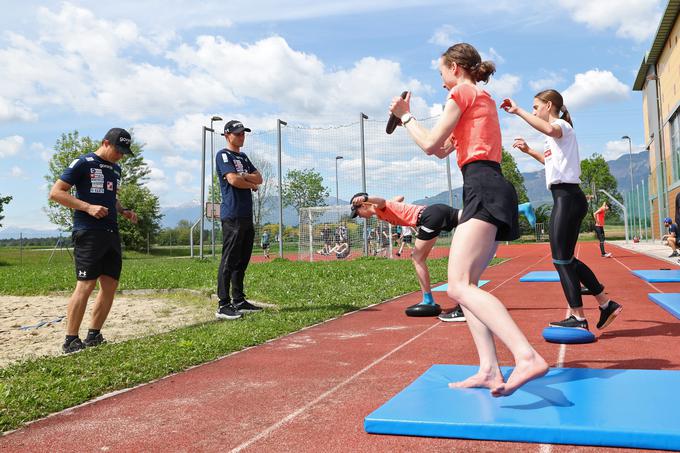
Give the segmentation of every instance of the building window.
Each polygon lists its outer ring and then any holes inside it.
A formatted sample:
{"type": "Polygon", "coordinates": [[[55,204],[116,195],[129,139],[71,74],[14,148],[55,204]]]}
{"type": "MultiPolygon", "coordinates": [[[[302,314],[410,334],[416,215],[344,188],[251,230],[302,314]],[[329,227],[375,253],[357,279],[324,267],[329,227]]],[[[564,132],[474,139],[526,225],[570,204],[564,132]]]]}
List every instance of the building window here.
{"type": "Polygon", "coordinates": [[[673,165],[673,172],[674,180],[680,180],[680,109],[673,116],[669,122],[670,126],[671,144],[670,142],[671,149],[671,153],[673,165]]]}

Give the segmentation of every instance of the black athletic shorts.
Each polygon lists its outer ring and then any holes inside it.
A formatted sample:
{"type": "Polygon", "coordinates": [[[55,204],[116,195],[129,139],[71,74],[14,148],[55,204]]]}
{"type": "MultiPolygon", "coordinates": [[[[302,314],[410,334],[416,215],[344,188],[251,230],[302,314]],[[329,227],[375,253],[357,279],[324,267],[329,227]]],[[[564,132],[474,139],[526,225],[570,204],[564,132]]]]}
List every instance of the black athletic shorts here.
{"type": "Polygon", "coordinates": [[[412,243],[412,240],[413,236],[411,235],[405,235],[407,236],[402,236],[402,242],[408,244],[412,243]]]}
{"type": "Polygon", "coordinates": [[[434,204],[424,208],[419,217],[417,228],[417,238],[421,240],[429,240],[438,237],[441,231],[450,231],[458,225],[458,214],[459,210],[444,204],[434,204]]]}
{"type": "Polygon", "coordinates": [[[517,196],[514,186],[503,177],[500,164],[490,161],[474,161],[463,166],[461,170],[463,175],[463,199],[464,207],[460,222],[461,224],[473,218],[492,224],[498,228],[495,241],[509,241],[517,239],[520,235],[518,221],[517,196]]]}
{"type": "Polygon", "coordinates": [[[122,258],[120,238],[117,231],[107,230],[79,230],[72,233],[72,239],[74,246],[75,267],[77,280],[83,281],[96,279],[102,275],[108,276],[119,281],[122,267],[122,258]]]}

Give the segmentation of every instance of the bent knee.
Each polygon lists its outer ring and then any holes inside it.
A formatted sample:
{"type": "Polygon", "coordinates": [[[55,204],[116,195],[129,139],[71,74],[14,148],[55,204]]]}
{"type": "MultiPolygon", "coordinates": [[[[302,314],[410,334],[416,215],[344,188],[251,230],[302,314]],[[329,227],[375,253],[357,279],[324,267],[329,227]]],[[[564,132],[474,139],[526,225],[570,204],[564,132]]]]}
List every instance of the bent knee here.
{"type": "Polygon", "coordinates": [[[453,299],[459,301],[463,298],[466,292],[470,290],[473,285],[472,283],[464,281],[448,281],[447,295],[453,299]]]}

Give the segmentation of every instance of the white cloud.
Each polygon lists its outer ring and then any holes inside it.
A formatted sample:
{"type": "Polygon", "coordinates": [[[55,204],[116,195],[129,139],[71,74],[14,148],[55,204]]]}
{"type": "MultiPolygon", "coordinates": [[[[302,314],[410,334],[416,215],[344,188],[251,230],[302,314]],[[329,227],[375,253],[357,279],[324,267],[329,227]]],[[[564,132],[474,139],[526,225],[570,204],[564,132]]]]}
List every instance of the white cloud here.
{"type": "Polygon", "coordinates": [[[173,168],[189,169],[194,170],[199,170],[201,161],[197,159],[186,159],[182,157],[178,156],[166,156],[162,158],[162,162],[168,167],[173,168]]]}
{"type": "Polygon", "coordinates": [[[154,161],[146,159],[146,162],[150,170],[148,176],[148,180],[145,184],[149,189],[152,192],[162,198],[171,196],[167,193],[170,187],[164,171],[157,166],[154,161]]]}
{"type": "Polygon", "coordinates": [[[529,81],[528,83],[531,89],[536,92],[547,89],[556,89],[557,86],[565,80],[561,75],[553,72],[549,72],[545,77],[535,80],[529,81]]]}
{"type": "Polygon", "coordinates": [[[13,166],[10,171],[10,176],[16,178],[22,177],[24,174],[23,170],[19,167],[17,166],[13,166]]]}
{"type": "Polygon", "coordinates": [[[192,182],[193,182],[195,178],[193,174],[187,171],[180,170],[175,173],[175,182],[178,186],[182,186],[182,187],[186,186],[192,182]]]}
{"type": "Polygon", "coordinates": [[[24,142],[24,138],[18,135],[14,135],[1,139],[0,140],[0,158],[3,158],[15,155],[15,154],[19,153],[23,146],[24,142]]]}
{"type": "Polygon", "coordinates": [[[39,142],[35,142],[30,145],[30,149],[32,154],[36,154],[40,156],[41,159],[48,162],[54,153],[54,150],[45,146],[44,144],[39,142]]]}
{"type": "Polygon", "coordinates": [[[517,75],[505,73],[499,77],[492,76],[488,84],[486,85],[480,84],[479,86],[490,92],[495,99],[500,100],[507,97],[512,97],[521,87],[521,78],[517,75]]]}
{"type": "Polygon", "coordinates": [[[629,143],[627,139],[623,140],[608,141],[605,146],[605,151],[603,155],[606,161],[617,159],[623,155],[628,154],[631,152],[635,154],[640,152],[645,149],[644,145],[637,145],[633,144],[629,149],[629,143]]]}
{"type": "Polygon", "coordinates": [[[480,56],[483,62],[489,60],[493,62],[497,65],[505,63],[505,58],[498,53],[494,48],[490,48],[488,52],[486,52],[480,51],[480,56]]]}
{"type": "Polygon", "coordinates": [[[23,105],[17,101],[11,102],[0,95],[0,122],[11,121],[36,121],[38,117],[31,109],[23,105]]]}
{"type": "Polygon", "coordinates": [[[430,38],[428,42],[436,45],[441,47],[445,50],[455,43],[461,42],[461,38],[462,34],[460,30],[453,26],[454,25],[445,24],[436,29],[433,34],[430,38]]]}
{"type": "Polygon", "coordinates": [[[568,109],[576,109],[600,103],[604,103],[620,101],[627,99],[630,94],[630,88],[621,82],[609,71],[594,69],[584,73],[576,74],[573,84],[566,89],[562,94],[566,105],[568,109]]]}
{"type": "Polygon", "coordinates": [[[661,2],[657,0],[603,0],[593,1],[571,0],[559,0],[560,5],[568,11],[576,22],[584,23],[596,30],[604,30],[610,28],[616,29],[616,35],[625,38],[630,38],[638,42],[642,42],[651,37],[656,30],[661,16],[661,2]]]}
{"type": "Polygon", "coordinates": [[[503,111],[499,112],[502,133],[503,145],[506,150],[512,153],[521,172],[534,171],[544,167],[531,157],[512,147],[515,138],[518,137],[524,138],[531,148],[538,150],[543,150],[544,142],[544,135],[537,131],[526,123],[523,119],[515,115],[510,115],[503,111]]]}

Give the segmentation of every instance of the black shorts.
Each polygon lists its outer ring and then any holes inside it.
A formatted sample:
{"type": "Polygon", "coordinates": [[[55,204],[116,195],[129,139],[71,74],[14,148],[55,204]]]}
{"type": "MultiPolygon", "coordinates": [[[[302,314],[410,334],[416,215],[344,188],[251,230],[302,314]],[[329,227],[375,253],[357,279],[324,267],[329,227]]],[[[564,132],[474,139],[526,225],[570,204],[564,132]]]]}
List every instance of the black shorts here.
{"type": "Polygon", "coordinates": [[[409,244],[413,242],[412,241],[413,236],[412,235],[402,236],[402,242],[405,243],[409,244]]]}
{"type": "Polygon", "coordinates": [[[72,239],[74,246],[74,251],[76,278],[81,281],[94,280],[103,274],[119,281],[122,267],[122,258],[120,238],[117,231],[101,230],[79,230],[72,233],[72,239]]]}
{"type": "Polygon", "coordinates": [[[270,244],[268,243],[261,243],[261,247],[264,251],[264,249],[268,249],[270,246],[270,244]]]}
{"type": "Polygon", "coordinates": [[[434,204],[424,208],[420,215],[417,227],[417,238],[421,240],[429,240],[438,237],[441,231],[446,231],[450,232],[458,223],[458,214],[459,210],[444,204],[434,204]]]}
{"type": "Polygon", "coordinates": [[[504,178],[502,174],[500,164],[490,161],[475,161],[465,165],[461,170],[463,175],[463,199],[464,207],[460,223],[465,222],[473,218],[495,225],[498,229],[495,239],[497,241],[511,241],[520,237],[517,206],[518,204],[517,194],[513,185],[504,178]]]}

